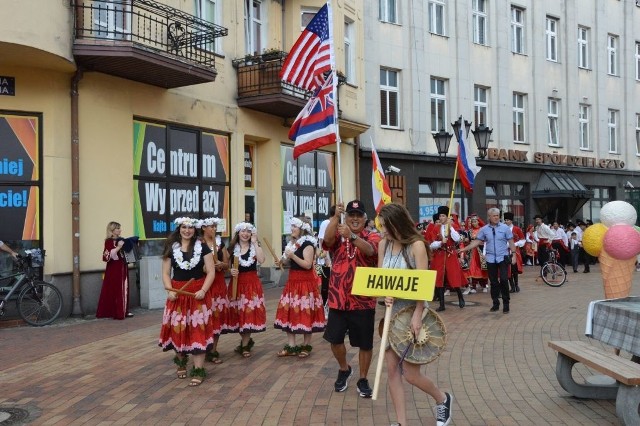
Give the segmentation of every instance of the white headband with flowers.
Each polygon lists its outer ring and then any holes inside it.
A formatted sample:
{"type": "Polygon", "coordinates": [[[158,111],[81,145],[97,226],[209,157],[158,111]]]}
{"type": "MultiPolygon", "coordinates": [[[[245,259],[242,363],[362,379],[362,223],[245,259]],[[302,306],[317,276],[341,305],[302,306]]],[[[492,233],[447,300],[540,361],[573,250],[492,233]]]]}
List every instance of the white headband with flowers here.
{"type": "Polygon", "coordinates": [[[200,227],[209,226],[218,226],[221,221],[221,219],[215,217],[211,217],[209,218],[203,219],[199,221],[200,227]]]}
{"type": "Polygon", "coordinates": [[[175,219],[174,220],[174,224],[178,227],[185,225],[191,227],[197,227],[199,223],[199,220],[189,217],[179,217],[175,219]]]}
{"type": "Polygon", "coordinates": [[[305,231],[310,234],[312,233],[311,227],[308,223],[304,222],[300,219],[296,218],[292,218],[290,222],[292,226],[295,226],[305,231]]]}
{"type": "Polygon", "coordinates": [[[241,222],[234,226],[234,233],[237,233],[243,230],[248,230],[252,232],[252,233],[257,231],[254,225],[250,223],[246,222],[241,222]]]}

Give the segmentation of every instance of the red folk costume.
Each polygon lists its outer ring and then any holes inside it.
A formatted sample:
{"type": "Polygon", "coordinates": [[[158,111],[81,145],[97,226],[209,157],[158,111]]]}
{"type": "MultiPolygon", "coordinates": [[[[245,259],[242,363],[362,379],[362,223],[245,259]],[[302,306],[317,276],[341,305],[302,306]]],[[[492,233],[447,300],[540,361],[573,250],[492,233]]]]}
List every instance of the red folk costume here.
{"type": "MultiPolygon", "coordinates": [[[[174,301],[167,300],[164,311],[159,341],[159,345],[165,351],[174,350],[179,353],[186,354],[200,354],[204,353],[213,346],[213,324],[211,320],[211,297],[208,291],[203,300],[196,300],[194,296],[178,294],[174,301]]],[[[173,251],[170,257],[173,276],[171,282],[172,288],[194,293],[202,289],[205,280],[204,267],[204,256],[212,252],[207,246],[196,240],[192,256],[187,258],[188,253],[182,252],[179,243],[174,243],[173,251]],[[187,284],[192,279],[194,280],[187,284]]]]}
{"type": "MultiPolygon", "coordinates": [[[[468,277],[482,284],[486,283],[488,279],[488,273],[486,268],[486,264],[483,260],[484,256],[482,255],[484,243],[469,252],[469,266],[468,277]]],[[[470,242],[476,239],[478,233],[484,224],[480,218],[472,214],[467,220],[467,227],[469,234],[470,242]],[[472,223],[472,219],[477,219],[476,227],[472,223]]]]}
{"type": "Polygon", "coordinates": [[[533,225],[530,224],[527,228],[526,235],[525,250],[526,256],[530,257],[535,259],[537,255],[537,244],[534,238],[534,233],[535,229],[533,225]]]}
{"type": "Polygon", "coordinates": [[[120,320],[124,319],[128,311],[128,303],[129,299],[128,286],[128,267],[125,259],[123,250],[117,250],[117,239],[109,238],[105,240],[102,258],[107,263],[96,314],[96,318],[111,318],[120,320]]]}
{"type": "Polygon", "coordinates": [[[257,274],[257,266],[255,248],[255,244],[250,244],[249,248],[245,253],[241,253],[241,247],[239,243],[234,246],[233,256],[239,259],[237,282],[237,294],[234,300],[232,294],[233,286],[229,284],[228,295],[230,306],[228,313],[228,328],[230,332],[245,333],[249,333],[262,332],[266,330],[266,311],[263,288],[262,284],[257,274]]]}
{"type": "MultiPolygon", "coordinates": [[[[518,274],[523,274],[523,261],[521,252],[520,248],[524,246],[526,241],[525,242],[525,237],[523,232],[521,228],[513,224],[511,230],[512,231],[514,243],[518,248],[516,251],[516,258],[518,274]]],[[[509,275],[511,274],[511,270],[509,267],[509,275]]]]}
{"type": "MultiPolygon", "coordinates": [[[[228,291],[224,271],[216,271],[214,280],[209,290],[209,294],[211,298],[211,316],[213,327],[213,332],[215,336],[229,332],[228,315],[229,317],[229,300],[227,294],[228,291]]],[[[215,246],[209,246],[215,254],[215,264],[224,261],[223,250],[225,246],[220,237],[216,235],[215,242],[215,246]]]]}
{"type": "Polygon", "coordinates": [[[432,257],[429,269],[437,271],[436,282],[436,287],[440,288],[444,286],[445,276],[447,281],[447,285],[452,288],[460,288],[462,285],[466,285],[466,281],[458,259],[455,245],[460,236],[454,228],[450,227],[446,241],[443,245],[442,243],[446,225],[437,224],[429,229],[426,239],[432,250],[432,257]]]}
{"type": "MultiPolygon", "coordinates": [[[[322,331],[325,327],[324,307],[317,280],[318,277],[313,267],[305,269],[295,262],[291,261],[289,276],[278,305],[274,324],[274,328],[296,334],[305,334],[322,331]]],[[[303,253],[305,248],[310,246],[315,249],[317,242],[314,237],[304,236],[290,247],[299,258],[304,258],[303,253]]]]}
{"type": "Polygon", "coordinates": [[[334,244],[330,247],[323,243],[323,248],[330,251],[331,258],[333,261],[329,285],[328,304],[329,308],[350,311],[355,310],[376,309],[376,298],[361,296],[356,296],[351,294],[352,287],[356,266],[376,267],[377,263],[377,253],[380,237],[379,233],[363,230],[358,236],[373,246],[375,253],[371,256],[366,256],[360,250],[347,240],[343,240],[342,236],[337,231],[334,244]]]}

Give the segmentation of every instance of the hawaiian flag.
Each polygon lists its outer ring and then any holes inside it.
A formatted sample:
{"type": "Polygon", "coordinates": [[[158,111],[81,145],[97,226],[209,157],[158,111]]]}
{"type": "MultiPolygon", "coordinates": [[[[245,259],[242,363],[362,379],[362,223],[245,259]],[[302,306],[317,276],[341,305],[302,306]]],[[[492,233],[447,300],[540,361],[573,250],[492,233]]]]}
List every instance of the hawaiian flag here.
{"type": "MultiPolygon", "coordinates": [[[[465,126],[460,126],[458,142],[459,144],[457,161],[460,171],[460,180],[466,192],[471,193],[473,192],[473,188],[475,177],[481,169],[476,163],[475,158],[465,137],[465,126]]],[[[464,123],[461,117],[461,123],[464,123]]]]}
{"type": "Polygon", "coordinates": [[[311,151],[323,146],[335,143],[337,139],[336,135],[335,108],[333,93],[333,72],[331,72],[324,83],[309,100],[295,120],[288,134],[289,139],[295,141],[293,157],[295,159],[304,153],[311,151]]]}
{"type": "Polygon", "coordinates": [[[311,91],[322,85],[324,80],[323,73],[330,71],[331,67],[332,46],[330,37],[328,5],[326,3],[316,14],[301,34],[287,56],[280,74],[280,79],[285,82],[311,91]]]}
{"type": "Polygon", "coordinates": [[[372,140],[371,142],[372,152],[372,180],[373,202],[376,213],[379,213],[380,209],[386,204],[391,203],[391,190],[385,178],[384,172],[372,140]]]}

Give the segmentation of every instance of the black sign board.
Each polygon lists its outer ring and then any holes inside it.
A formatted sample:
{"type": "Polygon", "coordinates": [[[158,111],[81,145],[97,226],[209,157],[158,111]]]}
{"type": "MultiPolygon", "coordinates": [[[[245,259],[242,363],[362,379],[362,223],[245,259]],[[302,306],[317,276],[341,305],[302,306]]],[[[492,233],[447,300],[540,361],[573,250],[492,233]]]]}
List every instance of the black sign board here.
{"type": "Polygon", "coordinates": [[[0,77],[0,95],[11,96],[15,96],[15,77],[1,76],[0,77]]]}

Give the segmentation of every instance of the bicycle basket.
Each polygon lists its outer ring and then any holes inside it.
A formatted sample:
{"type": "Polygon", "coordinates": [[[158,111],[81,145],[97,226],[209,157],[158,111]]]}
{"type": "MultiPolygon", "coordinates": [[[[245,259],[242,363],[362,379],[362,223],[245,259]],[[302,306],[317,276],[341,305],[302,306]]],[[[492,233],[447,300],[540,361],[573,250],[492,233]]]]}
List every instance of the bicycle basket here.
{"type": "Polygon", "coordinates": [[[26,250],[27,255],[29,264],[32,268],[40,268],[44,266],[45,250],[37,249],[26,250]]]}

